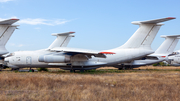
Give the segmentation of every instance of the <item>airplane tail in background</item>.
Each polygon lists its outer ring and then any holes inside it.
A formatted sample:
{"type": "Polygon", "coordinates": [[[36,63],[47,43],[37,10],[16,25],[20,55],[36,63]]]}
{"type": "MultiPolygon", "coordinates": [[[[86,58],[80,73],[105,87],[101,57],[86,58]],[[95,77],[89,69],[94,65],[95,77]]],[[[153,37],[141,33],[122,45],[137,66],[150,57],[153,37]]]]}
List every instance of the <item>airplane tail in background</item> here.
{"type": "Polygon", "coordinates": [[[76,32],[67,32],[65,33],[52,34],[53,36],[57,36],[57,37],[53,43],[47,48],[50,49],[57,47],[66,47],[68,44],[72,36],[73,38],[74,36],[74,34],[72,34],[76,32]]]}
{"type": "Polygon", "coordinates": [[[160,37],[165,38],[165,40],[161,45],[155,52],[154,54],[171,54],[174,50],[179,40],[180,35],[169,35],[165,36],[167,35],[163,35],[160,37]]]}
{"type": "Polygon", "coordinates": [[[134,24],[141,26],[138,29],[125,44],[119,47],[120,48],[140,48],[142,47],[147,49],[151,49],[151,45],[154,39],[160,28],[163,24],[159,23],[162,22],[166,21],[171,20],[176,18],[170,17],[166,18],[164,18],[152,20],[146,21],[135,21],[131,23],[134,24]]]}
{"type": "Polygon", "coordinates": [[[9,20],[0,21],[0,55],[2,55],[8,53],[8,52],[5,47],[6,44],[9,39],[14,31],[17,27],[19,25],[11,25],[14,23],[18,21],[20,19],[7,19],[9,20]]]}

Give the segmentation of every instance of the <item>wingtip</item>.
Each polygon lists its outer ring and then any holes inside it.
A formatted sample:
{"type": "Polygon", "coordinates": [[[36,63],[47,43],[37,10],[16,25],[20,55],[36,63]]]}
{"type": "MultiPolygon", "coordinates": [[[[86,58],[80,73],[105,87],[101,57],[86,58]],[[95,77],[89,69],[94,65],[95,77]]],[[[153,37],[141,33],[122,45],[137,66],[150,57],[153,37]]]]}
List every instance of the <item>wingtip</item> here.
{"type": "Polygon", "coordinates": [[[68,32],[71,33],[76,33],[74,32],[68,32]]]}
{"type": "Polygon", "coordinates": [[[113,52],[99,52],[99,54],[116,54],[113,52]]]}
{"type": "Polygon", "coordinates": [[[11,19],[9,20],[18,20],[20,19],[13,18],[11,19]]]}
{"type": "Polygon", "coordinates": [[[168,17],[165,19],[177,19],[174,17],[168,17]]]}

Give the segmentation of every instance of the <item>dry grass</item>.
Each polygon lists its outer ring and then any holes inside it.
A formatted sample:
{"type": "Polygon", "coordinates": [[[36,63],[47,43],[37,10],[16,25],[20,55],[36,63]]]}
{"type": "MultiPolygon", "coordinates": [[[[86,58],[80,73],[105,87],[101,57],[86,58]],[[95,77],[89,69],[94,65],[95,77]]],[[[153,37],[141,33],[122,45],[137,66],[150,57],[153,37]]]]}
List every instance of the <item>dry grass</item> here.
{"type": "Polygon", "coordinates": [[[23,100],[27,101],[32,100],[42,100],[47,101],[51,100],[70,101],[121,101],[127,101],[131,100],[144,101],[165,101],[169,100],[174,101],[180,101],[180,72],[176,71],[166,72],[152,72],[145,71],[147,72],[133,73],[114,73],[92,74],[66,73],[60,73],[36,72],[32,73],[26,72],[21,73],[19,72],[15,73],[15,72],[4,71],[0,73],[0,100],[12,100],[16,101],[23,100]]]}
{"type": "Polygon", "coordinates": [[[142,66],[138,68],[134,68],[137,69],[180,69],[180,66],[142,66]]]}
{"type": "MultiPolygon", "coordinates": [[[[143,66],[136,68],[133,69],[180,69],[180,66],[153,66],[149,65],[151,66],[143,66]]],[[[102,68],[98,68],[97,70],[102,69],[117,69],[119,68],[109,67],[100,67],[102,68]]]]}

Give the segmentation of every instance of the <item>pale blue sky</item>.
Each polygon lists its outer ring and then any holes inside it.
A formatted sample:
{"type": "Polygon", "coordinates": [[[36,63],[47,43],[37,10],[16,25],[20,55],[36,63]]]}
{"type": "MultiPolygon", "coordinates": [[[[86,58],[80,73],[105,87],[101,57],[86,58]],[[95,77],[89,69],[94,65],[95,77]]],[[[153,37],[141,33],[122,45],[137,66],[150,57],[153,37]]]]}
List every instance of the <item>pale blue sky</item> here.
{"type": "MultiPolygon", "coordinates": [[[[141,21],[154,19],[168,17],[176,17],[177,19],[166,22],[164,22],[165,25],[161,27],[152,45],[152,49],[156,50],[161,44],[165,40],[162,38],[160,38],[160,35],[173,35],[180,34],[180,0],[0,0],[0,19],[15,18],[20,18],[20,22],[15,24],[21,25],[19,27],[13,34],[6,46],[7,50],[11,52],[21,50],[36,50],[41,49],[48,48],[50,44],[54,41],[56,37],[50,35],[53,33],[59,33],[63,32],[72,31],[76,32],[74,38],[72,38],[68,46],[69,47],[81,48],[97,50],[102,50],[114,48],[118,47],[125,43],[133,34],[137,30],[138,26],[130,23],[133,21],[141,21]]],[[[178,44],[176,50],[180,48],[180,44],[178,44]]]]}

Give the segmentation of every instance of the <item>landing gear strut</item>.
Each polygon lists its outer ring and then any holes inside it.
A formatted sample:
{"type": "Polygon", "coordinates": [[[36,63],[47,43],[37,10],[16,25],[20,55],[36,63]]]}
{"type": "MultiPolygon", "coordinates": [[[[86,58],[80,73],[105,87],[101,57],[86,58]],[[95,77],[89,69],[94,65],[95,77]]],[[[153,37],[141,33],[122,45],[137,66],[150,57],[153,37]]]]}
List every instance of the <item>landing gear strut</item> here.
{"type": "Polygon", "coordinates": [[[81,69],[80,72],[84,72],[84,69],[81,69]]]}
{"type": "Polygon", "coordinates": [[[35,72],[33,71],[35,70],[30,68],[29,72],[35,72]]]}
{"type": "Polygon", "coordinates": [[[124,64],[121,64],[118,69],[119,70],[125,70],[126,68],[124,64]]]}
{"type": "Polygon", "coordinates": [[[18,68],[12,68],[11,71],[18,70],[20,69],[18,68]]]}
{"type": "Polygon", "coordinates": [[[75,70],[73,69],[71,69],[70,72],[75,72],[75,70]]]}

